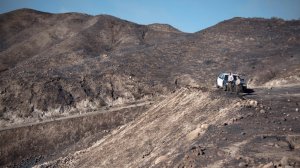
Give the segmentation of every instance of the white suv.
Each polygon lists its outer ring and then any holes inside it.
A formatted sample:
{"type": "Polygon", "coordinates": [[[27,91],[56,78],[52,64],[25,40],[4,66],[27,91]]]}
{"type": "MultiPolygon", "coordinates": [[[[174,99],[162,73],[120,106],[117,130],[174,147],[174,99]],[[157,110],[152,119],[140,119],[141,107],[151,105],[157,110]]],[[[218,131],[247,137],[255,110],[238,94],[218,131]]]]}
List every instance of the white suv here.
{"type": "MultiPolygon", "coordinates": [[[[216,83],[217,88],[221,88],[220,87],[224,89],[225,91],[227,90],[228,80],[229,73],[221,73],[218,77],[216,83]]],[[[234,80],[234,84],[238,77],[240,79],[240,83],[242,87],[242,91],[245,91],[247,89],[245,81],[240,76],[236,74],[233,74],[234,80]]]]}

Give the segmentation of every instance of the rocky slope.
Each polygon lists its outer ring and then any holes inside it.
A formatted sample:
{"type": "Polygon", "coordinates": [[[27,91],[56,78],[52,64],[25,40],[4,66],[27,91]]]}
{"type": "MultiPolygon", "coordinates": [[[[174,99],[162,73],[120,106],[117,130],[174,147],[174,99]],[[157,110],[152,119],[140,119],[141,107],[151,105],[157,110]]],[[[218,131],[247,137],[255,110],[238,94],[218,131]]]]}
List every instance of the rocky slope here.
{"type": "Polygon", "coordinates": [[[300,101],[299,92],[299,88],[287,88],[293,90],[295,94],[289,94],[279,97],[278,92],[287,91],[289,90],[276,89],[272,91],[265,97],[263,93],[267,90],[261,90],[257,89],[257,95],[249,95],[242,99],[231,94],[225,94],[220,90],[208,91],[206,90],[190,89],[183,88],[178,90],[159,103],[154,105],[135,120],[118,129],[114,130],[110,134],[99,140],[92,146],[56,160],[44,163],[38,167],[159,167],[262,167],[300,167],[300,141],[299,112],[295,109],[299,107],[296,103],[300,101]],[[289,98],[290,102],[284,102],[289,98]]]}
{"type": "Polygon", "coordinates": [[[195,85],[210,86],[214,84],[215,77],[219,72],[232,70],[246,75],[251,84],[262,84],[278,78],[281,83],[299,82],[299,49],[300,21],[286,21],[278,19],[257,19],[235,18],[223,22],[202,31],[192,34],[183,33],[168,25],[160,24],[140,25],[106,15],[91,16],[77,13],[55,14],[45,13],[27,9],[23,9],[0,15],[0,33],[1,37],[0,48],[1,94],[0,105],[1,127],[15,123],[35,121],[55,116],[68,115],[101,107],[122,104],[167,93],[180,85],[195,85]]]}
{"type": "Polygon", "coordinates": [[[2,156],[5,160],[0,165],[13,164],[25,159],[31,154],[41,155],[44,151],[46,165],[64,167],[68,166],[85,167],[98,166],[109,167],[113,165],[117,167],[162,166],[172,167],[183,166],[209,167],[252,166],[281,165],[299,166],[299,158],[295,157],[299,152],[299,127],[298,123],[299,113],[300,55],[300,20],[286,21],[280,19],[236,18],[224,21],[212,27],[192,34],[182,32],[168,25],[162,24],[140,25],[107,15],[92,16],[78,13],[52,14],[27,9],[0,14],[0,129],[2,137],[7,140],[0,143],[2,156]],[[255,93],[240,98],[212,88],[219,72],[232,71],[244,74],[250,86],[255,88],[255,93]],[[108,110],[129,107],[138,102],[153,102],[161,102],[155,103],[147,110],[124,110],[135,117],[128,119],[121,115],[122,111],[115,112],[120,118],[117,122],[108,110]],[[61,149],[67,150],[78,143],[85,147],[91,144],[93,140],[98,142],[92,147],[56,160],[60,155],[58,150],[54,156],[52,148],[55,140],[61,149]],[[39,137],[43,143],[37,140],[30,144],[31,137],[38,137],[34,128],[38,128],[40,134],[47,135],[54,131],[63,133],[54,135],[61,138],[55,139],[39,137]],[[70,130],[69,126],[76,127],[78,121],[82,121],[87,125],[70,130]],[[100,120],[104,116],[103,123],[88,123],[98,118],[88,114],[96,115],[100,120]],[[27,134],[21,133],[17,136],[13,136],[16,131],[29,130],[27,134]],[[109,130],[123,124],[125,125],[109,133],[105,129],[109,130]],[[81,142],[84,138],[90,139],[88,143],[81,142]],[[10,140],[11,145],[7,146],[5,142],[10,140]],[[66,125],[64,118],[69,120],[66,125]],[[29,136],[25,139],[18,137],[29,136]]]}

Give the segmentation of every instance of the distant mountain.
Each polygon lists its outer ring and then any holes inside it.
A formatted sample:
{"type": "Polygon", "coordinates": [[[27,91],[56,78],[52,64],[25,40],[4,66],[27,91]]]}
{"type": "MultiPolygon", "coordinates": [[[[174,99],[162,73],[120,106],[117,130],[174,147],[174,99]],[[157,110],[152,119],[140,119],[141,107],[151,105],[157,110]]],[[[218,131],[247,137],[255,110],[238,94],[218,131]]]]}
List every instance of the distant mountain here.
{"type": "Polygon", "coordinates": [[[112,106],[149,98],[159,95],[166,94],[182,86],[203,87],[211,87],[215,82],[217,75],[224,71],[232,71],[244,74],[251,85],[261,85],[274,80],[283,80],[289,83],[299,82],[300,66],[300,20],[288,21],[277,19],[245,18],[235,18],[224,21],[212,27],[192,34],[182,32],[169,25],[162,24],[140,25],[108,15],[101,15],[93,16],[77,13],[53,14],[41,12],[29,9],[21,9],[0,15],[0,93],[0,104],[1,128],[13,123],[44,119],[59,115],[70,115],[105,106],[112,106]]]}

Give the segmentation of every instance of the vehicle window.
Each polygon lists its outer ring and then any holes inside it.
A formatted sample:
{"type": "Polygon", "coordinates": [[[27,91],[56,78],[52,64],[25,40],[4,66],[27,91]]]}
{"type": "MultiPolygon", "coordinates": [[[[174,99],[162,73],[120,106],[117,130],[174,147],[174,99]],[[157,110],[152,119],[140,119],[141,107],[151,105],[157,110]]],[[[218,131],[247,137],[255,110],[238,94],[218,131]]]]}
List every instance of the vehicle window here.
{"type": "Polygon", "coordinates": [[[237,76],[234,75],[234,80],[237,80],[237,76]]]}

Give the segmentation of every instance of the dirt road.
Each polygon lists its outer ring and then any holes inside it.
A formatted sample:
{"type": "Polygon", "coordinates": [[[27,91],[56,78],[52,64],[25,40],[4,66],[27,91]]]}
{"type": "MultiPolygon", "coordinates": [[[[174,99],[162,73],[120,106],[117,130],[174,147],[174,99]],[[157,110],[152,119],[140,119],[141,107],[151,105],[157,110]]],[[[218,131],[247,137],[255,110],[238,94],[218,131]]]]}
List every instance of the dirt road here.
{"type": "Polygon", "coordinates": [[[128,105],[116,107],[107,108],[107,107],[102,108],[96,111],[88,112],[86,113],[73,115],[56,118],[49,120],[45,120],[41,122],[26,123],[24,124],[16,125],[8,127],[2,128],[0,128],[0,132],[4,130],[8,130],[23,127],[32,126],[40,124],[45,124],[45,123],[58,121],[70,119],[75,118],[84,117],[88,116],[97,115],[101,113],[107,113],[117,111],[119,111],[123,109],[128,109],[134,107],[138,107],[142,106],[149,105],[155,101],[146,101],[144,102],[139,102],[135,104],[128,105]]]}

